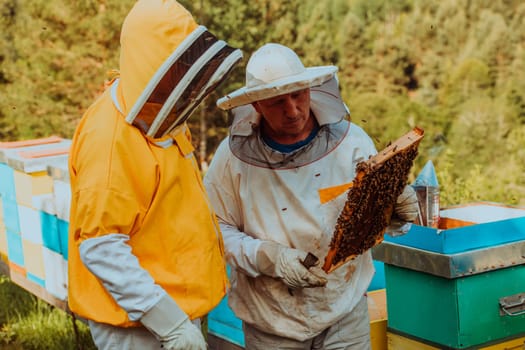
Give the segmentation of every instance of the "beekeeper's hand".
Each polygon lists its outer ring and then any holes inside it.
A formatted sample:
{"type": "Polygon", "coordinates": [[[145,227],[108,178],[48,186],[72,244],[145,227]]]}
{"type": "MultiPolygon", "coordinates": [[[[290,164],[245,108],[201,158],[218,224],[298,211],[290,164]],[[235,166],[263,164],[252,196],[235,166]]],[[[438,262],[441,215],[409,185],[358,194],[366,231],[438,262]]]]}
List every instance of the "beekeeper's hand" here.
{"type": "Polygon", "coordinates": [[[413,222],[417,217],[419,208],[417,196],[415,190],[410,185],[406,185],[401,195],[397,198],[396,203],[394,207],[394,216],[406,222],[413,222]]]}
{"type": "Polygon", "coordinates": [[[307,255],[307,253],[299,250],[287,247],[271,241],[263,241],[259,247],[257,253],[256,262],[258,269],[262,274],[281,279],[289,287],[293,289],[325,286],[327,282],[326,278],[322,276],[324,274],[321,269],[314,267],[307,269],[301,262],[307,255]]]}
{"type": "Polygon", "coordinates": [[[409,231],[412,225],[412,223],[399,220],[400,219],[395,219],[393,218],[390,223],[386,230],[387,234],[393,237],[396,237],[404,235],[409,231]]]}
{"type": "Polygon", "coordinates": [[[207,346],[203,336],[201,330],[191,322],[186,314],[169,295],[165,295],[155,306],[146,312],[140,321],[150,332],[152,332],[161,343],[163,349],[172,350],[206,350],[207,346]]]}

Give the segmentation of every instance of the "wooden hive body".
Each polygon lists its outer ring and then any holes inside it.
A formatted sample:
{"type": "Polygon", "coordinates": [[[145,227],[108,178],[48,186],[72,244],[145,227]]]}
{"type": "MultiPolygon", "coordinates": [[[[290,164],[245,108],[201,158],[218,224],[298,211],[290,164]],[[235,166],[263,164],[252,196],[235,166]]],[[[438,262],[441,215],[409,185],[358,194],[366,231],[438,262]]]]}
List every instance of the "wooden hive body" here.
{"type": "Polygon", "coordinates": [[[423,130],[417,127],[398,139],[376,155],[367,160],[357,164],[356,176],[353,182],[353,186],[349,189],[345,205],[337,220],[329,250],[325,258],[323,270],[329,273],[382,241],[386,229],[390,222],[396,200],[406,185],[408,176],[416,156],[419,143],[423,136],[423,130]]]}

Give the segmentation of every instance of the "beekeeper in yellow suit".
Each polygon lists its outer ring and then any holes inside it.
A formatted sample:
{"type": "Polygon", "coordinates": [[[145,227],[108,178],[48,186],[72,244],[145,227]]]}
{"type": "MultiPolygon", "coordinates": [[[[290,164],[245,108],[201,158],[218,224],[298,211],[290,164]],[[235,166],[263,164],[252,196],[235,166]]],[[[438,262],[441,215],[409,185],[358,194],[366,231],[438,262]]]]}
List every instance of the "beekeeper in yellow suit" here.
{"type": "Polygon", "coordinates": [[[88,320],[93,338],[98,349],[206,349],[206,344],[199,327],[199,320],[220,302],[228,288],[222,237],[203,187],[185,122],[195,108],[228,74],[242,56],[240,51],[231,47],[197,24],[188,11],[174,0],[138,0],[123,23],[121,38],[120,75],[89,108],[81,120],[74,135],[70,156],[70,169],[72,196],[69,239],[69,307],[75,313],[88,320]]]}

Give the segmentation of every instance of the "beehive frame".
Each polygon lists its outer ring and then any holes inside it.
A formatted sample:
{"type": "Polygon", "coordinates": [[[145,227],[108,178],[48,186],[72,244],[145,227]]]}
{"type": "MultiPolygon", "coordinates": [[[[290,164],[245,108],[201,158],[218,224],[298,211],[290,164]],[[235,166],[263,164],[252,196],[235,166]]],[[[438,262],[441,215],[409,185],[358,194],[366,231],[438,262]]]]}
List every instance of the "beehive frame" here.
{"type": "Polygon", "coordinates": [[[329,249],[324,261],[323,270],[329,273],[376,245],[383,241],[385,231],[390,222],[396,200],[406,185],[413,162],[418,153],[418,146],[424,134],[424,130],[416,127],[392,143],[380,152],[366,161],[357,164],[356,175],[352,186],[348,191],[346,203],[338,218],[329,249]]]}

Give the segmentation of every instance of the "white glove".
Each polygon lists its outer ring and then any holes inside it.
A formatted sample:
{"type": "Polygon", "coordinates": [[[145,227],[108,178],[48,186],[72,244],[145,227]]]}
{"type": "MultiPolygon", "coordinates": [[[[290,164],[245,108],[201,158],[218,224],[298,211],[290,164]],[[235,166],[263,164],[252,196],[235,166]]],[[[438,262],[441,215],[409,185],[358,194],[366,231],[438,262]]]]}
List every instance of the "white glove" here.
{"type": "Polygon", "coordinates": [[[191,322],[186,314],[180,308],[176,303],[169,295],[165,295],[154,307],[144,314],[140,321],[150,332],[152,332],[161,343],[163,349],[172,350],[206,350],[207,346],[203,336],[201,330],[191,322]]]}
{"type": "Polygon", "coordinates": [[[327,282],[326,278],[322,276],[322,270],[315,267],[308,269],[300,262],[306,257],[307,253],[296,249],[286,247],[276,243],[268,241],[263,241],[257,252],[256,263],[258,268],[261,273],[272,277],[282,279],[285,284],[294,289],[299,288],[307,288],[325,286],[327,282]]]}
{"type": "Polygon", "coordinates": [[[387,234],[393,237],[396,237],[404,235],[409,231],[412,225],[412,223],[399,220],[400,219],[392,219],[389,225],[386,230],[387,234]]]}
{"type": "Polygon", "coordinates": [[[394,207],[394,213],[397,217],[403,221],[408,222],[413,222],[417,217],[419,209],[418,201],[416,193],[414,189],[410,185],[406,185],[401,195],[397,198],[396,203],[394,207]]]}

